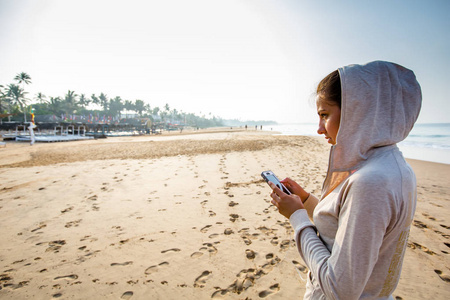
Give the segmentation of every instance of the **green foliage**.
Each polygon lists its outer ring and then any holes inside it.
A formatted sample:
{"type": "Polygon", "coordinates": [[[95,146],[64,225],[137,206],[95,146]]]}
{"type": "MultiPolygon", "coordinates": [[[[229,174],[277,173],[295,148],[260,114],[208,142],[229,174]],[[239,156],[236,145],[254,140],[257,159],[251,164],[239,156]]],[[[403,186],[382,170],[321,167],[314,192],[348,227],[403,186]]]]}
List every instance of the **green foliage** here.
{"type": "MultiPolygon", "coordinates": [[[[128,100],[124,100],[119,96],[109,99],[107,95],[101,92],[99,96],[92,94],[89,98],[84,94],[77,95],[74,91],[69,90],[64,96],[48,97],[41,93],[39,93],[34,97],[35,103],[31,104],[34,110],[34,115],[54,115],[58,117],[62,114],[69,115],[103,115],[120,118],[122,110],[133,111],[143,118],[149,118],[155,121],[202,128],[208,127],[223,126],[222,119],[209,115],[209,117],[202,116],[198,116],[192,113],[185,113],[176,109],[172,109],[167,102],[162,109],[159,107],[152,107],[143,100],[137,99],[134,101],[128,100]]],[[[19,121],[23,121],[29,113],[29,99],[25,98],[24,84],[31,84],[31,78],[27,73],[23,72],[16,75],[14,79],[19,84],[9,84],[7,87],[0,85],[0,112],[16,114],[12,119],[19,121]],[[22,111],[23,116],[19,116],[22,111]]]]}

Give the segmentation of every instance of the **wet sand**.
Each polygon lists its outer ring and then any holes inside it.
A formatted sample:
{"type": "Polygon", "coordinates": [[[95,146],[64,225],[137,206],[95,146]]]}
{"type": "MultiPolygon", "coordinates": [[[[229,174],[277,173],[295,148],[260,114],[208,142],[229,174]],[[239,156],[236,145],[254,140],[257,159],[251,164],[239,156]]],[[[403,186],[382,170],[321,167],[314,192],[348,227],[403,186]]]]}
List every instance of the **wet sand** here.
{"type": "MultiPolygon", "coordinates": [[[[209,132],[111,138],[100,140],[45,144],[10,143],[0,150],[0,299],[47,299],[51,298],[98,299],[207,299],[215,298],[234,299],[290,299],[303,297],[307,269],[297,253],[292,237],[292,228],[270,203],[270,190],[260,177],[261,171],[270,169],[281,177],[289,176],[302,183],[307,190],[319,195],[328,160],[328,146],[318,138],[276,136],[269,132],[221,129],[209,132]]],[[[418,177],[418,205],[410,236],[400,283],[394,295],[401,299],[447,299],[450,291],[449,235],[450,165],[409,160],[418,177]]]]}

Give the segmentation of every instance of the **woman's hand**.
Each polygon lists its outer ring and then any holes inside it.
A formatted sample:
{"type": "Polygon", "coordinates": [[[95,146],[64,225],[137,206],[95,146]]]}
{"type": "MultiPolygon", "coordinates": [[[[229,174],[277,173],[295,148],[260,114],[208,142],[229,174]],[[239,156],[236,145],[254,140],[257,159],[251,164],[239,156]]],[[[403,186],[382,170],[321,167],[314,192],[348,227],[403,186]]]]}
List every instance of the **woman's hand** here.
{"type": "Polygon", "coordinates": [[[298,195],[301,199],[303,204],[306,201],[309,196],[309,193],[304,190],[300,185],[291,179],[290,178],[286,178],[280,182],[286,187],[287,188],[288,188],[291,193],[294,194],[298,195]]]}
{"type": "Polygon", "coordinates": [[[283,192],[274,184],[270,182],[269,184],[272,189],[271,197],[272,199],[271,203],[274,204],[282,215],[289,219],[290,217],[296,210],[304,208],[301,198],[295,194],[289,195],[283,192]]]}

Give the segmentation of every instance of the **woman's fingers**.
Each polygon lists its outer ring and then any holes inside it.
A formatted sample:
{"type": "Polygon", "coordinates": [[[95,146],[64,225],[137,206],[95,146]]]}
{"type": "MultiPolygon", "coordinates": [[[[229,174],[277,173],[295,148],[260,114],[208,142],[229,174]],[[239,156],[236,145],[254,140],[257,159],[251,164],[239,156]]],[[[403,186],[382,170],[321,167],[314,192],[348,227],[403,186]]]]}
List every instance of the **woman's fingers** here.
{"type": "Polygon", "coordinates": [[[281,195],[283,193],[274,183],[270,182],[269,184],[273,191],[273,193],[278,194],[276,195],[281,195]]]}
{"type": "Polygon", "coordinates": [[[298,195],[304,202],[309,197],[309,193],[304,190],[298,183],[293,180],[289,178],[285,178],[285,179],[281,181],[292,193],[298,195]]]}
{"type": "Polygon", "coordinates": [[[278,209],[279,205],[278,203],[274,198],[273,200],[272,198],[271,203],[277,207],[278,209]]]}

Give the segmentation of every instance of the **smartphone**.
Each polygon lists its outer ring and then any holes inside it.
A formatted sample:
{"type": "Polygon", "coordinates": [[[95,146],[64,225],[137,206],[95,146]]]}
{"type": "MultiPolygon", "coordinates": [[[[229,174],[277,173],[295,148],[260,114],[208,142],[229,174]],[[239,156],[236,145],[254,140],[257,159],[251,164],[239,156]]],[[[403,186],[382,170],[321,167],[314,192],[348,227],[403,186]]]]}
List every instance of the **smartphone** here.
{"type": "Polygon", "coordinates": [[[273,183],[285,193],[289,195],[291,195],[291,193],[280,181],[272,171],[268,170],[269,171],[263,171],[261,174],[261,175],[266,182],[269,183],[269,181],[273,183]]]}

